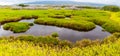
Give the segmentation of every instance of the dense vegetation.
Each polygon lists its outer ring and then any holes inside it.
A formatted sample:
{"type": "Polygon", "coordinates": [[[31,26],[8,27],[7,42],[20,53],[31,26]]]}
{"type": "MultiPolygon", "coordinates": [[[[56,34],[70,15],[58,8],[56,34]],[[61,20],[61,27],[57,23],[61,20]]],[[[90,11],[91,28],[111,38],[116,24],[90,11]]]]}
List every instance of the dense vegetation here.
{"type": "Polygon", "coordinates": [[[75,7],[80,8],[91,9],[99,9],[99,7],[89,6],[77,6],[75,7]]]}
{"type": "MultiPolygon", "coordinates": [[[[59,10],[50,9],[48,10],[16,10],[4,9],[4,12],[3,9],[0,9],[1,14],[0,12],[1,17],[0,19],[0,23],[12,22],[21,20],[22,19],[29,19],[33,18],[37,19],[35,21],[35,23],[44,24],[53,25],[58,26],[65,27],[73,29],[82,31],[86,30],[90,30],[94,28],[95,28],[95,24],[102,26],[104,29],[112,33],[116,32],[120,32],[119,28],[120,28],[119,22],[117,22],[114,20],[113,19],[115,18],[113,18],[113,13],[105,11],[92,9],[76,10],[63,10],[65,9],[59,10]],[[77,26],[74,25],[75,24],[77,24],[77,26]],[[73,25],[75,26],[69,26],[72,25],[73,25]],[[71,24],[68,24],[69,22],[71,24]],[[65,19],[68,18],[70,19],[65,19]],[[45,20],[48,19],[50,20],[45,20]],[[65,24],[66,22],[67,24],[65,24]]],[[[116,15],[115,17],[114,15],[114,17],[118,18],[120,17],[116,15]]],[[[117,11],[116,14],[118,13],[117,11]]]]}
{"type": "Polygon", "coordinates": [[[37,36],[39,37],[31,36],[20,36],[16,37],[12,36],[8,37],[2,37],[0,41],[0,46],[1,44],[0,51],[0,55],[8,56],[10,55],[15,56],[13,55],[24,56],[34,56],[32,55],[37,56],[75,56],[73,55],[78,56],[107,56],[105,55],[109,56],[120,55],[119,53],[120,47],[119,49],[120,42],[120,38],[119,40],[120,34],[120,33],[116,33],[112,35],[102,41],[98,40],[94,41],[88,40],[84,40],[78,41],[74,44],[71,43],[67,41],[61,41],[56,38],[57,37],[48,36],[44,37],[46,36],[37,36]]]}
{"type": "Polygon", "coordinates": [[[120,11],[120,10],[119,6],[112,5],[109,5],[105,6],[101,9],[109,11],[116,12],[120,11]]]}
{"type": "Polygon", "coordinates": [[[18,33],[27,31],[30,27],[30,26],[34,25],[32,23],[20,22],[10,22],[12,23],[7,23],[3,25],[3,28],[6,30],[10,30],[14,32],[14,33],[18,33]]]}
{"type": "Polygon", "coordinates": [[[56,26],[69,28],[81,31],[87,31],[95,28],[95,24],[94,23],[82,20],[81,21],[69,20],[65,19],[67,20],[63,19],[59,19],[49,18],[38,18],[40,19],[36,19],[35,22],[35,23],[40,24],[49,25],[53,25],[54,26],[55,25],[56,26]],[[83,23],[84,23],[84,24],[83,25],[83,23]]]}
{"type": "Polygon", "coordinates": [[[120,47],[119,49],[120,42],[120,38],[119,40],[120,34],[120,33],[115,33],[116,32],[120,32],[120,12],[112,12],[100,10],[91,9],[77,10],[56,10],[52,9],[44,10],[18,10],[4,9],[0,9],[0,22],[1,24],[6,23],[3,25],[4,29],[10,30],[14,32],[22,32],[23,30],[25,31],[29,29],[31,24],[30,23],[20,22],[15,22],[23,19],[30,19],[35,18],[35,23],[39,24],[50,25],[56,26],[69,28],[82,31],[90,30],[95,28],[95,25],[99,25],[105,29],[105,30],[114,34],[108,37],[103,40],[91,40],[87,39],[79,41],[76,41],[76,43],[72,43],[68,41],[64,40],[59,40],[58,37],[59,37],[57,33],[53,33],[52,35],[48,36],[19,36],[1,37],[0,40],[0,55],[5,56],[10,56],[10,55],[14,56],[18,55],[23,56],[60,56],[115,56],[120,55],[119,53],[120,47]],[[65,19],[68,18],[70,19],[65,19]]]}

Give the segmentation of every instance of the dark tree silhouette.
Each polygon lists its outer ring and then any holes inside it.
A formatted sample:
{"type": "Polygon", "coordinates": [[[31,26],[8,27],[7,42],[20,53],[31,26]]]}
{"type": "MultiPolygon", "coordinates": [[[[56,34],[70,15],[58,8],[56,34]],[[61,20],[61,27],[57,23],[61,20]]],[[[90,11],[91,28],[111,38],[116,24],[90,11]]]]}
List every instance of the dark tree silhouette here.
{"type": "Polygon", "coordinates": [[[17,6],[26,7],[30,5],[20,4],[17,6]]]}
{"type": "Polygon", "coordinates": [[[110,11],[114,12],[118,12],[120,10],[119,6],[112,5],[109,5],[105,6],[101,9],[110,11]]]}

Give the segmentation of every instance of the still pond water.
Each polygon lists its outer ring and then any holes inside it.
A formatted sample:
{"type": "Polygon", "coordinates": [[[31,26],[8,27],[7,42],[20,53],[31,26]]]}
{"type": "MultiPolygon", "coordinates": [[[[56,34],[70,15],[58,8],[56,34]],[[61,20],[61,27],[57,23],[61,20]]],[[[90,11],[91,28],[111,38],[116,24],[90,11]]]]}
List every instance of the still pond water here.
{"type": "MultiPolygon", "coordinates": [[[[30,29],[23,33],[13,33],[12,31],[4,30],[2,26],[0,28],[0,36],[9,36],[13,35],[11,36],[15,35],[13,36],[24,35],[31,35],[40,36],[49,35],[55,32],[59,34],[59,39],[64,40],[68,40],[74,42],[78,41],[76,40],[89,39],[93,40],[98,39],[102,39],[112,34],[108,33],[110,32],[102,31],[103,28],[97,25],[96,24],[96,28],[90,31],[86,32],[82,31],[78,31],[70,29],[53,26],[49,26],[43,25],[33,24],[35,25],[30,28],[30,29]]],[[[18,22],[26,22],[33,23],[34,21],[34,19],[29,19],[31,20],[22,20],[18,22]]]]}

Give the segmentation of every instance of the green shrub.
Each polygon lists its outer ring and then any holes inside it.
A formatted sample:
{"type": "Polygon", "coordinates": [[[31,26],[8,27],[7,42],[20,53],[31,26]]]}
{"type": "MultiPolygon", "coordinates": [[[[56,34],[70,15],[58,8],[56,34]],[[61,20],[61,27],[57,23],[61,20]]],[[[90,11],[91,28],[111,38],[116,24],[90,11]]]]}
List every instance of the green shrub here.
{"type": "Polygon", "coordinates": [[[59,45],[59,43],[60,41],[56,38],[49,36],[37,36],[39,37],[35,36],[25,35],[20,36],[16,37],[16,40],[25,41],[34,42],[32,43],[37,44],[41,46],[47,45],[50,46],[55,46],[59,45]]]}
{"type": "Polygon", "coordinates": [[[3,25],[3,29],[8,30],[10,30],[14,32],[14,33],[18,33],[27,31],[30,27],[30,24],[25,22],[10,22],[12,23],[7,23],[3,25]]]}
{"type": "Polygon", "coordinates": [[[120,9],[118,6],[112,5],[109,5],[105,6],[101,9],[114,12],[118,12],[120,9]]]}
{"type": "Polygon", "coordinates": [[[25,35],[27,36],[24,35],[23,36],[19,36],[16,38],[17,40],[26,41],[32,41],[32,42],[36,40],[37,39],[33,36],[29,36],[25,35]]]}
{"type": "Polygon", "coordinates": [[[39,44],[40,43],[41,44],[42,42],[42,45],[48,44],[46,45],[53,46],[58,45],[59,41],[57,38],[49,37],[51,36],[47,36],[43,37],[45,36],[40,36],[39,38],[38,36],[34,42],[39,44]]]}
{"type": "Polygon", "coordinates": [[[73,47],[72,43],[70,41],[64,40],[62,41],[60,41],[59,44],[60,47],[73,47]]]}
{"type": "Polygon", "coordinates": [[[99,7],[87,6],[77,6],[77,8],[81,8],[90,9],[97,9],[99,7]]]}
{"type": "Polygon", "coordinates": [[[119,23],[115,22],[110,22],[112,21],[108,22],[102,25],[103,28],[107,31],[112,33],[119,32],[120,32],[120,27],[119,23]]]}
{"type": "Polygon", "coordinates": [[[17,6],[26,7],[30,5],[20,4],[17,6]]]}
{"type": "Polygon", "coordinates": [[[92,41],[88,39],[83,39],[85,40],[77,41],[75,45],[75,46],[82,47],[86,47],[91,45],[92,41]]]}
{"type": "Polygon", "coordinates": [[[31,26],[35,25],[33,23],[29,23],[30,27],[31,26]]]}
{"type": "Polygon", "coordinates": [[[113,43],[117,41],[120,37],[120,33],[114,33],[110,36],[109,36],[102,41],[102,43],[107,43],[105,44],[109,43],[113,43]]]}
{"type": "Polygon", "coordinates": [[[52,33],[51,36],[54,37],[59,37],[58,33],[52,33]]]}
{"type": "Polygon", "coordinates": [[[112,43],[118,40],[117,39],[115,36],[110,36],[106,38],[105,38],[102,43],[107,43],[105,44],[109,43],[112,43]]]}

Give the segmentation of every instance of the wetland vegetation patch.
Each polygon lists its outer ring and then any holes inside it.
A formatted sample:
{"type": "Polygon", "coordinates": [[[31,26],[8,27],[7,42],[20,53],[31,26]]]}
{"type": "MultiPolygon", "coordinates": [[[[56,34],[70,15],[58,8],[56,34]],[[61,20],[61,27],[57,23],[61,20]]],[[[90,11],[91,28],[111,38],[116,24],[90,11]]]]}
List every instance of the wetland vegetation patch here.
{"type": "Polygon", "coordinates": [[[62,19],[48,18],[40,18],[38,19],[37,20],[36,18],[35,23],[39,24],[50,25],[61,27],[71,28],[72,29],[82,31],[87,31],[91,30],[95,28],[95,24],[91,22],[85,21],[84,20],[78,21],[72,20],[62,19]]]}
{"type": "Polygon", "coordinates": [[[27,31],[30,27],[30,26],[34,25],[32,23],[20,22],[10,22],[12,23],[7,23],[3,25],[3,27],[5,30],[9,30],[15,32],[13,33],[18,33],[27,31]]]}

